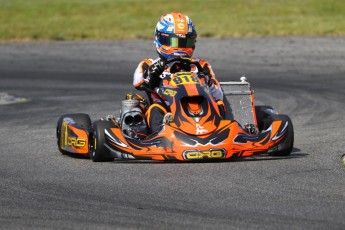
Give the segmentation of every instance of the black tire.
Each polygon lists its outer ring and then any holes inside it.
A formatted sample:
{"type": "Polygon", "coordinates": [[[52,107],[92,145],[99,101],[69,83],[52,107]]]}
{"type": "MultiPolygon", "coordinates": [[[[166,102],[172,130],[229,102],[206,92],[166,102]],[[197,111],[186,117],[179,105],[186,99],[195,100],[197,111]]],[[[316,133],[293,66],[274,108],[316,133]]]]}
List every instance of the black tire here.
{"type": "Polygon", "coordinates": [[[259,105],[261,106],[255,106],[256,119],[258,124],[258,127],[259,131],[265,130],[266,129],[271,125],[272,121],[272,120],[271,116],[275,114],[269,112],[274,110],[273,109],[271,106],[263,105],[259,105]]]}
{"type": "Polygon", "coordinates": [[[56,133],[57,137],[57,143],[59,151],[64,155],[69,153],[61,148],[60,142],[61,136],[61,129],[62,123],[64,118],[68,117],[73,119],[76,123],[84,127],[85,129],[90,130],[91,130],[91,120],[89,116],[89,115],[82,113],[77,113],[73,114],[65,114],[61,116],[60,117],[57,123],[56,133]]]}
{"type": "Polygon", "coordinates": [[[115,159],[114,158],[111,154],[110,150],[108,149],[104,146],[105,140],[105,129],[114,128],[115,128],[115,124],[113,122],[109,121],[99,120],[100,121],[95,121],[93,124],[93,137],[91,141],[92,141],[93,145],[93,151],[90,151],[90,158],[95,162],[107,162],[112,161],[115,159]]]}
{"type": "Polygon", "coordinates": [[[277,120],[281,120],[288,121],[289,126],[288,127],[288,135],[282,143],[283,145],[283,150],[277,151],[268,154],[271,156],[289,156],[291,153],[293,149],[294,141],[294,135],[293,124],[291,120],[287,115],[280,114],[278,115],[274,115],[270,117],[272,120],[272,122],[277,120]]]}

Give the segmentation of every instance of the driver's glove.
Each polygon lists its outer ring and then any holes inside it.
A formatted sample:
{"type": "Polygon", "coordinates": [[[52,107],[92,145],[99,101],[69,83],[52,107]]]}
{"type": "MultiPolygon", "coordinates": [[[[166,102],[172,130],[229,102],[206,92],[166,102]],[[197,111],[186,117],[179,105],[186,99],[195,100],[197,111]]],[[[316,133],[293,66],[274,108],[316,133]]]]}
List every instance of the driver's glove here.
{"type": "Polygon", "coordinates": [[[158,60],[158,61],[152,64],[149,68],[149,77],[155,79],[159,78],[159,76],[163,73],[165,66],[165,64],[163,60],[158,60]]]}
{"type": "Polygon", "coordinates": [[[148,72],[148,76],[149,88],[153,89],[158,86],[161,80],[160,76],[163,72],[165,68],[165,64],[163,60],[158,60],[158,61],[154,63],[150,66],[149,67],[148,72]]]}

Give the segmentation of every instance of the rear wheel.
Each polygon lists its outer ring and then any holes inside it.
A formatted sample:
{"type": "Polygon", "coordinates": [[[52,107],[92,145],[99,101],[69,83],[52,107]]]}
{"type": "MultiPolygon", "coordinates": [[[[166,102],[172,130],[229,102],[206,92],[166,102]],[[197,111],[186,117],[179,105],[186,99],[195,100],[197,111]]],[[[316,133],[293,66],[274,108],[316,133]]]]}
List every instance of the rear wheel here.
{"type": "Polygon", "coordinates": [[[59,151],[64,155],[68,153],[68,152],[62,149],[61,148],[61,132],[63,119],[67,117],[72,119],[78,124],[84,127],[85,129],[90,130],[91,130],[91,120],[89,116],[89,115],[82,113],[77,113],[75,114],[65,114],[61,116],[60,117],[57,123],[56,133],[57,137],[57,143],[59,151]]]}
{"type": "Polygon", "coordinates": [[[115,128],[115,124],[111,121],[107,121],[99,120],[100,121],[95,121],[93,124],[93,136],[92,140],[93,146],[93,151],[90,151],[90,158],[95,162],[103,162],[112,161],[115,159],[114,158],[111,154],[110,150],[104,145],[105,141],[105,129],[114,128],[115,128]]]}

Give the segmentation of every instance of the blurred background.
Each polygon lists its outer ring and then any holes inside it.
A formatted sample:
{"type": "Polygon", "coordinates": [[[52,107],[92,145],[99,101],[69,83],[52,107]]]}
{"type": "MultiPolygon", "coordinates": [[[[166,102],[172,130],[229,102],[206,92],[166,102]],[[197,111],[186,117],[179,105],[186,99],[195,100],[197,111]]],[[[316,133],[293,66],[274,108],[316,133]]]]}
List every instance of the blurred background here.
{"type": "Polygon", "coordinates": [[[197,28],[199,37],[216,37],[220,38],[233,37],[247,37],[305,35],[345,35],[345,1],[341,0],[215,0],[176,0],[172,1],[152,0],[0,0],[0,41],[60,40],[79,40],[83,39],[96,40],[148,38],[153,38],[153,31],[158,20],[161,15],[173,11],[178,11],[191,17],[197,28]]]}

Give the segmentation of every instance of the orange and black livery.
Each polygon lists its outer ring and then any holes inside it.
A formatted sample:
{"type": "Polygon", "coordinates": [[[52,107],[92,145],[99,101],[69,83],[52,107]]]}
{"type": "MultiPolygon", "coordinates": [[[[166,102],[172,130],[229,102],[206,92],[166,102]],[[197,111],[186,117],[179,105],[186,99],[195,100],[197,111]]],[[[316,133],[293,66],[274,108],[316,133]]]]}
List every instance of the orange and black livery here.
{"type": "MultiPolygon", "coordinates": [[[[207,84],[196,74],[190,71],[180,71],[173,73],[162,80],[157,91],[151,92],[156,94],[165,105],[163,109],[165,113],[164,122],[159,132],[148,134],[146,116],[134,101],[125,102],[132,107],[127,110],[123,109],[119,118],[109,117],[96,121],[92,123],[89,116],[85,114],[67,114],[60,117],[57,126],[57,142],[59,150],[63,153],[81,154],[88,156],[94,161],[111,161],[115,158],[145,160],[174,161],[185,161],[216,160],[238,157],[246,157],[258,154],[267,154],[275,156],[286,156],[290,154],[293,148],[294,139],[292,122],[288,116],[277,114],[270,106],[255,106],[253,91],[249,91],[247,96],[243,90],[224,91],[233,101],[240,94],[242,108],[237,107],[235,102],[227,106],[227,113],[235,114],[223,116],[216,101],[212,97],[207,84]],[[244,108],[243,103],[248,99],[248,106],[244,108]],[[249,117],[249,121],[242,121],[245,116],[249,117]]],[[[184,58],[175,62],[185,62],[196,65],[198,69],[202,68],[198,62],[193,62],[193,59],[184,58]]],[[[224,87],[247,86],[245,81],[237,84],[231,83],[220,85],[224,87]]]]}

